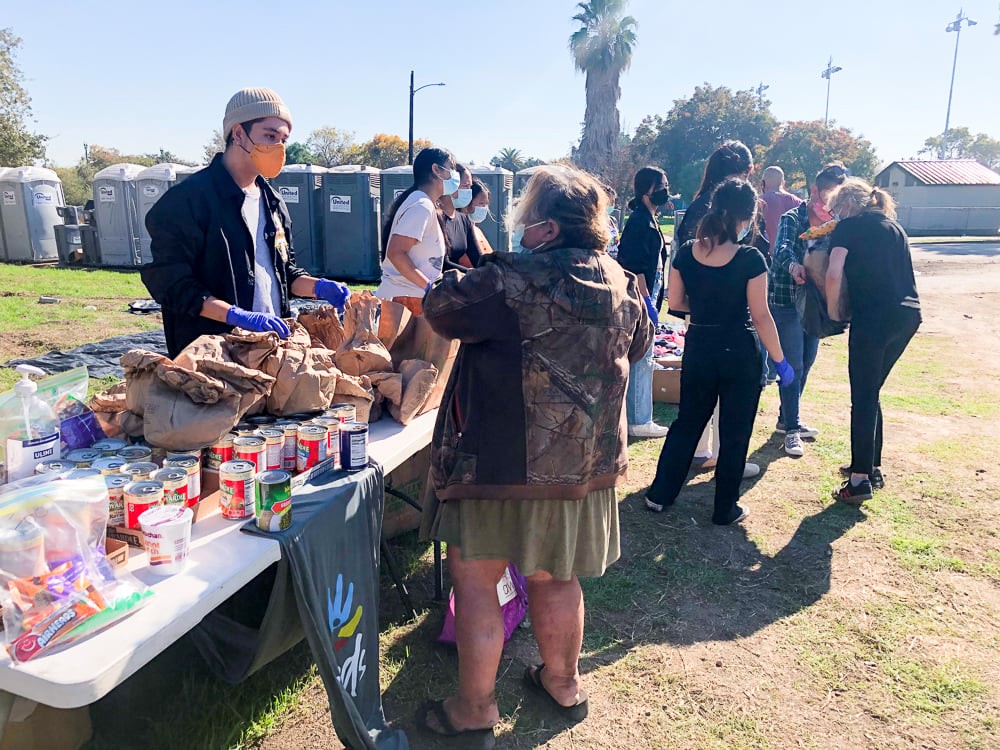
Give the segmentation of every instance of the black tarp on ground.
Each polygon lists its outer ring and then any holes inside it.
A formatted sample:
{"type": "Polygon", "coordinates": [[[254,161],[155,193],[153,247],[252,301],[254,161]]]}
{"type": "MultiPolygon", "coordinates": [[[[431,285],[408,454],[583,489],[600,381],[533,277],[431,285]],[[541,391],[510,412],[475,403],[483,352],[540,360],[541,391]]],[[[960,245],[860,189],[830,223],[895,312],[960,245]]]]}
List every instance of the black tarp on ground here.
{"type": "Polygon", "coordinates": [[[7,367],[13,367],[19,364],[28,364],[36,366],[51,374],[62,372],[85,365],[91,378],[111,377],[124,378],[124,372],[120,364],[120,359],[123,354],[132,349],[144,349],[166,355],[166,347],[163,329],[156,330],[122,335],[87,344],[62,352],[54,350],[46,354],[31,358],[13,359],[3,364],[7,367]]]}

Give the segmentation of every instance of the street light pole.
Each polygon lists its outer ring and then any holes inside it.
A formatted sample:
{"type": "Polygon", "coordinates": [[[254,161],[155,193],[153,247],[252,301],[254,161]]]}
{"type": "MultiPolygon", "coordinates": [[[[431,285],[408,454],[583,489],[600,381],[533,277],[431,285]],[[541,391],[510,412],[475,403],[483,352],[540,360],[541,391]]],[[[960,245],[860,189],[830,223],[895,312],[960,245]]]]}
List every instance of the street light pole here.
{"type": "Polygon", "coordinates": [[[758,97],[758,105],[761,109],[763,106],[763,95],[765,91],[769,89],[770,86],[762,83],[764,82],[760,82],[759,86],[754,90],[758,97]]]}
{"type": "Polygon", "coordinates": [[[412,165],[413,161],[414,127],[413,123],[414,119],[414,94],[425,88],[435,86],[444,86],[444,83],[438,83],[426,84],[418,88],[414,88],[414,71],[411,69],[409,88],[409,127],[408,150],[408,163],[412,165]]]}
{"type": "Polygon", "coordinates": [[[828,128],[829,114],[830,88],[833,74],[840,72],[843,68],[833,65],[832,55],[829,59],[827,68],[821,72],[821,77],[827,79],[827,85],[826,106],[824,120],[824,125],[828,128]]]}
{"type": "Polygon", "coordinates": [[[956,41],[953,60],[953,65],[949,90],[948,104],[946,114],[946,122],[941,145],[940,158],[945,159],[948,147],[948,138],[950,123],[950,114],[957,61],[961,30],[963,22],[970,27],[978,23],[965,16],[961,9],[955,20],[946,27],[946,32],[956,32],[956,41]]]}

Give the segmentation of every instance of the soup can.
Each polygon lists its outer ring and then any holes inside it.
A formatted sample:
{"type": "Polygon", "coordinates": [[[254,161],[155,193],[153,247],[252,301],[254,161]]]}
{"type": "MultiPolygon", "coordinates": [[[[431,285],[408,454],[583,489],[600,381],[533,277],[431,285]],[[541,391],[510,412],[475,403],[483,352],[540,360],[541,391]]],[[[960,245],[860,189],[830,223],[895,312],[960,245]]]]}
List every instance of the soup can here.
{"type": "Polygon", "coordinates": [[[314,419],[313,423],[327,427],[328,432],[327,449],[327,457],[333,457],[335,468],[338,468],[340,463],[339,455],[340,451],[339,436],[339,430],[342,423],[340,420],[334,417],[321,416],[314,419]]]}
{"type": "Polygon", "coordinates": [[[237,423],[233,429],[237,436],[244,437],[254,435],[257,428],[256,426],[247,421],[237,423]]]}
{"type": "Polygon", "coordinates": [[[228,433],[208,448],[206,452],[206,467],[218,471],[220,466],[225,463],[234,459],[234,453],[233,440],[235,436],[233,433],[228,433]]]}
{"type": "Polygon", "coordinates": [[[71,470],[76,468],[76,464],[70,461],[63,459],[50,459],[41,462],[35,466],[34,474],[39,475],[49,473],[60,473],[71,470]]]}
{"type": "Polygon", "coordinates": [[[103,475],[119,474],[122,467],[126,464],[125,460],[112,454],[113,455],[100,458],[96,460],[92,463],[91,468],[99,470],[103,475]]]}
{"type": "Polygon", "coordinates": [[[339,433],[340,441],[340,448],[341,466],[344,471],[353,472],[360,471],[367,467],[368,461],[368,425],[360,422],[351,422],[341,424],[339,433]]]}
{"type": "Polygon", "coordinates": [[[125,509],[124,488],[132,481],[129,476],[122,474],[105,474],[104,478],[108,493],[109,503],[108,526],[119,526],[124,525],[126,520],[125,509]]]}
{"type": "Polygon", "coordinates": [[[118,452],[126,447],[125,441],[115,438],[106,438],[96,441],[90,448],[100,451],[103,457],[115,457],[118,452]]]}
{"type": "Polygon", "coordinates": [[[177,468],[182,469],[186,472],[188,481],[186,500],[186,505],[191,508],[200,501],[201,489],[201,462],[200,455],[190,453],[170,455],[164,462],[164,468],[177,468]]]}
{"type": "Polygon", "coordinates": [[[256,516],[256,523],[259,528],[268,532],[284,531],[291,526],[291,474],[285,470],[264,471],[257,475],[256,516]]]}
{"type": "Polygon", "coordinates": [[[255,474],[266,469],[266,443],[265,439],[257,435],[249,435],[247,436],[240,436],[234,439],[234,460],[238,460],[249,461],[253,463],[256,469],[255,474]]]}
{"type": "Polygon", "coordinates": [[[264,427],[257,429],[256,435],[265,439],[265,454],[266,470],[277,470],[282,468],[283,464],[284,440],[284,429],[273,427],[264,427]]]}
{"type": "Polygon", "coordinates": [[[243,460],[233,460],[220,465],[220,510],[223,517],[232,520],[241,520],[253,517],[255,510],[256,497],[255,478],[256,472],[254,462],[243,460]]]}
{"type": "Polygon", "coordinates": [[[68,451],[62,458],[75,464],[77,468],[90,468],[92,463],[102,457],[102,453],[97,450],[87,448],[68,451]]]}
{"type": "Polygon", "coordinates": [[[324,412],[324,416],[334,416],[342,422],[353,422],[357,421],[357,409],[355,404],[349,403],[334,403],[324,412]]]}
{"type": "Polygon", "coordinates": [[[299,423],[288,420],[282,420],[275,423],[275,427],[280,427],[283,431],[284,436],[282,456],[282,469],[291,472],[296,472],[296,458],[299,423]]]}
{"type": "Polygon", "coordinates": [[[163,486],[163,503],[188,505],[188,476],[185,469],[178,467],[167,467],[156,471],[151,476],[151,480],[160,482],[163,486]]]}
{"type": "Polygon", "coordinates": [[[312,423],[301,425],[298,432],[296,459],[296,467],[298,472],[305,472],[327,458],[328,431],[325,426],[312,423]]]}
{"type": "Polygon", "coordinates": [[[156,481],[148,480],[144,481],[134,481],[124,486],[125,518],[125,523],[128,528],[135,529],[140,529],[138,520],[139,516],[151,507],[162,504],[164,493],[163,485],[156,481]]]}
{"type": "Polygon", "coordinates": [[[147,462],[151,461],[152,455],[152,450],[149,446],[136,445],[132,445],[119,450],[116,455],[128,462],[147,462]]]}
{"type": "Polygon", "coordinates": [[[249,417],[244,421],[251,425],[255,428],[259,428],[273,424],[276,420],[276,417],[269,415],[258,415],[249,417]]]}
{"type": "Polygon", "coordinates": [[[149,480],[153,472],[159,468],[156,464],[150,461],[136,461],[127,463],[119,468],[119,473],[125,474],[131,477],[135,481],[149,480]]]}

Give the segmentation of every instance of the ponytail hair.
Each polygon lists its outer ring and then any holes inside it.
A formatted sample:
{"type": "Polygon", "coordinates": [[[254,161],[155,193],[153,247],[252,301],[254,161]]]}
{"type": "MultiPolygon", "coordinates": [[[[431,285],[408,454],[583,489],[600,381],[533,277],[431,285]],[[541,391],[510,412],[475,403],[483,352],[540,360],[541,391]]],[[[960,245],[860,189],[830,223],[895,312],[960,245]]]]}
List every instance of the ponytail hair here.
{"type": "Polygon", "coordinates": [[[422,186],[428,184],[433,177],[433,165],[445,167],[449,161],[455,164],[453,155],[445,149],[434,147],[429,147],[421,150],[415,158],[412,167],[414,183],[394,200],[386,215],[383,227],[381,246],[381,256],[384,261],[390,237],[392,225],[399,208],[406,199],[422,186]]]}
{"type": "Polygon", "coordinates": [[[699,224],[696,231],[696,239],[706,247],[708,254],[718,245],[728,242],[737,242],[739,234],[738,225],[747,221],[754,222],[758,205],[757,192],[750,183],[743,179],[730,177],[717,186],[712,194],[708,211],[699,224]]]}
{"type": "Polygon", "coordinates": [[[892,196],[886,191],[878,187],[874,187],[862,179],[854,177],[848,177],[835,191],[829,201],[831,207],[835,209],[842,206],[851,208],[851,215],[868,211],[877,211],[885,214],[887,218],[895,220],[896,216],[896,203],[892,196]]]}
{"type": "Polygon", "coordinates": [[[701,184],[696,194],[696,198],[709,193],[724,180],[729,177],[742,175],[750,171],[753,166],[753,157],[748,147],[739,140],[730,140],[725,142],[714,151],[707,161],[701,184]]]}
{"type": "Polygon", "coordinates": [[[662,182],[666,183],[667,179],[666,173],[662,169],[652,166],[647,166],[638,170],[633,178],[634,197],[629,200],[627,205],[630,210],[635,210],[638,206],[642,205],[642,199],[651,189],[655,189],[662,182]]]}

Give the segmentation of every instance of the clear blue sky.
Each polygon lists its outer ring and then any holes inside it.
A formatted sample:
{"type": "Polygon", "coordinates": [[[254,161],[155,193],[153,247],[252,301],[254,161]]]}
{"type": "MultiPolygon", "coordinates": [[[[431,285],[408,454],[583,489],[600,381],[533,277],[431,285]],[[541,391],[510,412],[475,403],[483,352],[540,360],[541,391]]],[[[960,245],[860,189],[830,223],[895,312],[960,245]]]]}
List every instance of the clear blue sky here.
{"type": "MultiPolygon", "coordinates": [[[[569,0],[468,0],[450,3],[421,0],[324,0],[283,2],[179,0],[167,3],[50,0],[43,4],[7,1],[0,22],[24,39],[19,59],[33,103],[37,130],[50,136],[48,157],[65,166],[79,160],[84,142],[116,147],[124,152],[152,152],[161,147],[197,160],[213,129],[220,127],[226,100],[240,86],[265,85],[279,90],[295,117],[292,140],[304,140],[312,128],[328,125],[355,131],[361,141],[380,131],[406,136],[409,70],[416,69],[417,84],[444,81],[448,86],[417,93],[415,134],[452,149],[460,159],[484,164],[501,147],[512,146],[541,159],[564,155],[578,137],[584,109],[583,77],[574,71],[567,47],[575,4],[569,0]]],[[[702,82],[746,89],[764,81],[778,119],[815,119],[823,116],[826,83],[819,76],[831,53],[843,70],[832,79],[831,118],[872,140],[883,162],[915,155],[926,137],[943,131],[955,36],[944,31],[959,9],[959,0],[836,0],[832,2],[785,2],[631,0],[630,12],[640,23],[632,68],[622,78],[621,122],[630,131],[649,113],[665,114],[675,98],[687,96],[702,82]]],[[[1000,38],[992,35],[999,13],[997,0],[964,0],[965,11],[980,24],[962,32],[951,123],[1000,137],[1000,38]]]]}

